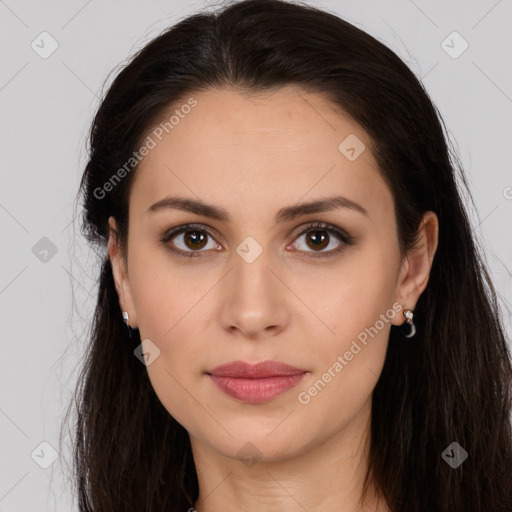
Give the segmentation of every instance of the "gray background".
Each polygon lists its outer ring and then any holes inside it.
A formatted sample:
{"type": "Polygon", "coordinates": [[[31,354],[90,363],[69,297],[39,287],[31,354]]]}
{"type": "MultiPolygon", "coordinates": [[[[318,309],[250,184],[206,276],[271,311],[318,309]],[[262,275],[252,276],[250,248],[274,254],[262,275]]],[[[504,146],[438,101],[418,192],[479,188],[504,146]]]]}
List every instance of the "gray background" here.
{"type": "MultiPolygon", "coordinates": [[[[71,485],[64,476],[70,462],[69,453],[65,451],[45,470],[40,464],[51,464],[51,449],[44,442],[59,450],[60,425],[74,386],[84,346],[85,330],[91,316],[98,269],[95,254],[87,248],[73,219],[75,195],[86,158],[85,137],[105,81],[110,72],[165,27],[213,2],[64,0],[41,2],[8,0],[0,3],[0,131],[1,149],[0,222],[2,237],[0,273],[0,308],[3,356],[0,365],[0,512],[53,511],[77,510],[72,504],[71,485]],[[46,30],[59,45],[55,52],[44,60],[31,46],[34,40],[39,52],[50,49],[50,38],[39,35],[46,30]]],[[[467,174],[477,209],[469,208],[475,233],[483,247],[500,297],[506,328],[511,334],[512,273],[512,176],[510,158],[512,127],[512,0],[449,1],[403,0],[381,2],[338,0],[320,0],[309,3],[335,12],[392,48],[421,79],[444,119],[467,174]],[[446,52],[459,53],[464,42],[449,35],[456,30],[470,46],[455,59],[446,52]]]]}

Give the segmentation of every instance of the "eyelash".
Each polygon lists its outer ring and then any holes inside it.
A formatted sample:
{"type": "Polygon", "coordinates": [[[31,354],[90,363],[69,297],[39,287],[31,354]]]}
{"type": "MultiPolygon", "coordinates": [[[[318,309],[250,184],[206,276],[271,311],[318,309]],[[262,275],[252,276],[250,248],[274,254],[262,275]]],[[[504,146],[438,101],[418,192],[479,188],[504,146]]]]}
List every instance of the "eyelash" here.
{"type": "MultiPolygon", "coordinates": [[[[344,232],[335,226],[327,223],[320,222],[316,222],[309,225],[294,238],[296,239],[307,233],[316,229],[325,231],[336,235],[342,243],[337,249],[322,253],[318,253],[306,251],[302,251],[314,258],[325,258],[334,256],[340,253],[345,247],[353,244],[354,237],[344,232]]],[[[186,258],[203,257],[202,254],[206,251],[183,251],[174,247],[168,243],[171,239],[178,235],[188,231],[197,231],[205,233],[215,240],[215,238],[212,232],[200,224],[188,224],[172,229],[165,233],[161,241],[165,248],[177,256],[186,258]]]]}

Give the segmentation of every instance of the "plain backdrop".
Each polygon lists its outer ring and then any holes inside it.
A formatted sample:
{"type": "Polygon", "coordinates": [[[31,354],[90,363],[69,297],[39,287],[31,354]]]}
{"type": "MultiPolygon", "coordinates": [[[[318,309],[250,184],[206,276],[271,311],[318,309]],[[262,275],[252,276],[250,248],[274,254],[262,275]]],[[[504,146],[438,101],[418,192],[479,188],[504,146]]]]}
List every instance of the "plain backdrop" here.
{"type": "MultiPolygon", "coordinates": [[[[74,220],[74,201],[86,158],[85,138],[91,121],[109,73],[163,29],[187,15],[214,4],[210,2],[146,1],[55,0],[44,2],[8,0],[0,3],[0,143],[1,151],[0,214],[1,238],[0,291],[1,345],[3,353],[0,364],[0,512],[57,511],[77,510],[66,475],[70,461],[67,450],[58,453],[61,422],[73,391],[85,345],[85,330],[91,317],[98,273],[96,256],[86,245],[74,220]]],[[[475,235],[483,246],[500,299],[508,335],[512,332],[510,314],[512,299],[512,178],[510,153],[512,138],[512,0],[388,1],[318,0],[310,4],[335,12],[393,49],[421,79],[448,127],[451,139],[464,166],[477,207],[469,206],[475,235]]]]}

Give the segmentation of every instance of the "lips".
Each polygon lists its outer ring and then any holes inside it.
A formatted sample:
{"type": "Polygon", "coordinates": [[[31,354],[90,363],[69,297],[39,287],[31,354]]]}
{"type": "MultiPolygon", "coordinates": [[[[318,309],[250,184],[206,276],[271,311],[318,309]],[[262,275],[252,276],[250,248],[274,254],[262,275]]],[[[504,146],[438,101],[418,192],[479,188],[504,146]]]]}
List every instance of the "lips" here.
{"type": "Polygon", "coordinates": [[[251,364],[240,361],[236,361],[223,365],[219,366],[208,372],[212,375],[222,377],[245,378],[263,378],[283,376],[296,375],[304,373],[304,370],[282,363],[274,361],[265,361],[255,364],[251,364]]]}
{"type": "Polygon", "coordinates": [[[249,403],[260,403],[269,401],[297,385],[308,371],[275,361],[265,361],[255,364],[251,364],[240,361],[235,361],[215,368],[207,373],[214,384],[226,394],[236,399],[249,403]]]}

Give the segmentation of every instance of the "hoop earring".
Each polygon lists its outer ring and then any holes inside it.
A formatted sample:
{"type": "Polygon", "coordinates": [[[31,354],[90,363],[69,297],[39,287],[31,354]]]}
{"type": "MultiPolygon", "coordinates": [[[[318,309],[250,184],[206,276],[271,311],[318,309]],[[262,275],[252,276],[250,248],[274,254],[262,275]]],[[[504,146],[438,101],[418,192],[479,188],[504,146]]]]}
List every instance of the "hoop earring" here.
{"type": "Polygon", "coordinates": [[[401,334],[406,338],[410,338],[414,336],[416,332],[416,328],[413,319],[413,311],[409,309],[405,309],[403,313],[406,318],[406,322],[401,326],[401,334]]]}

